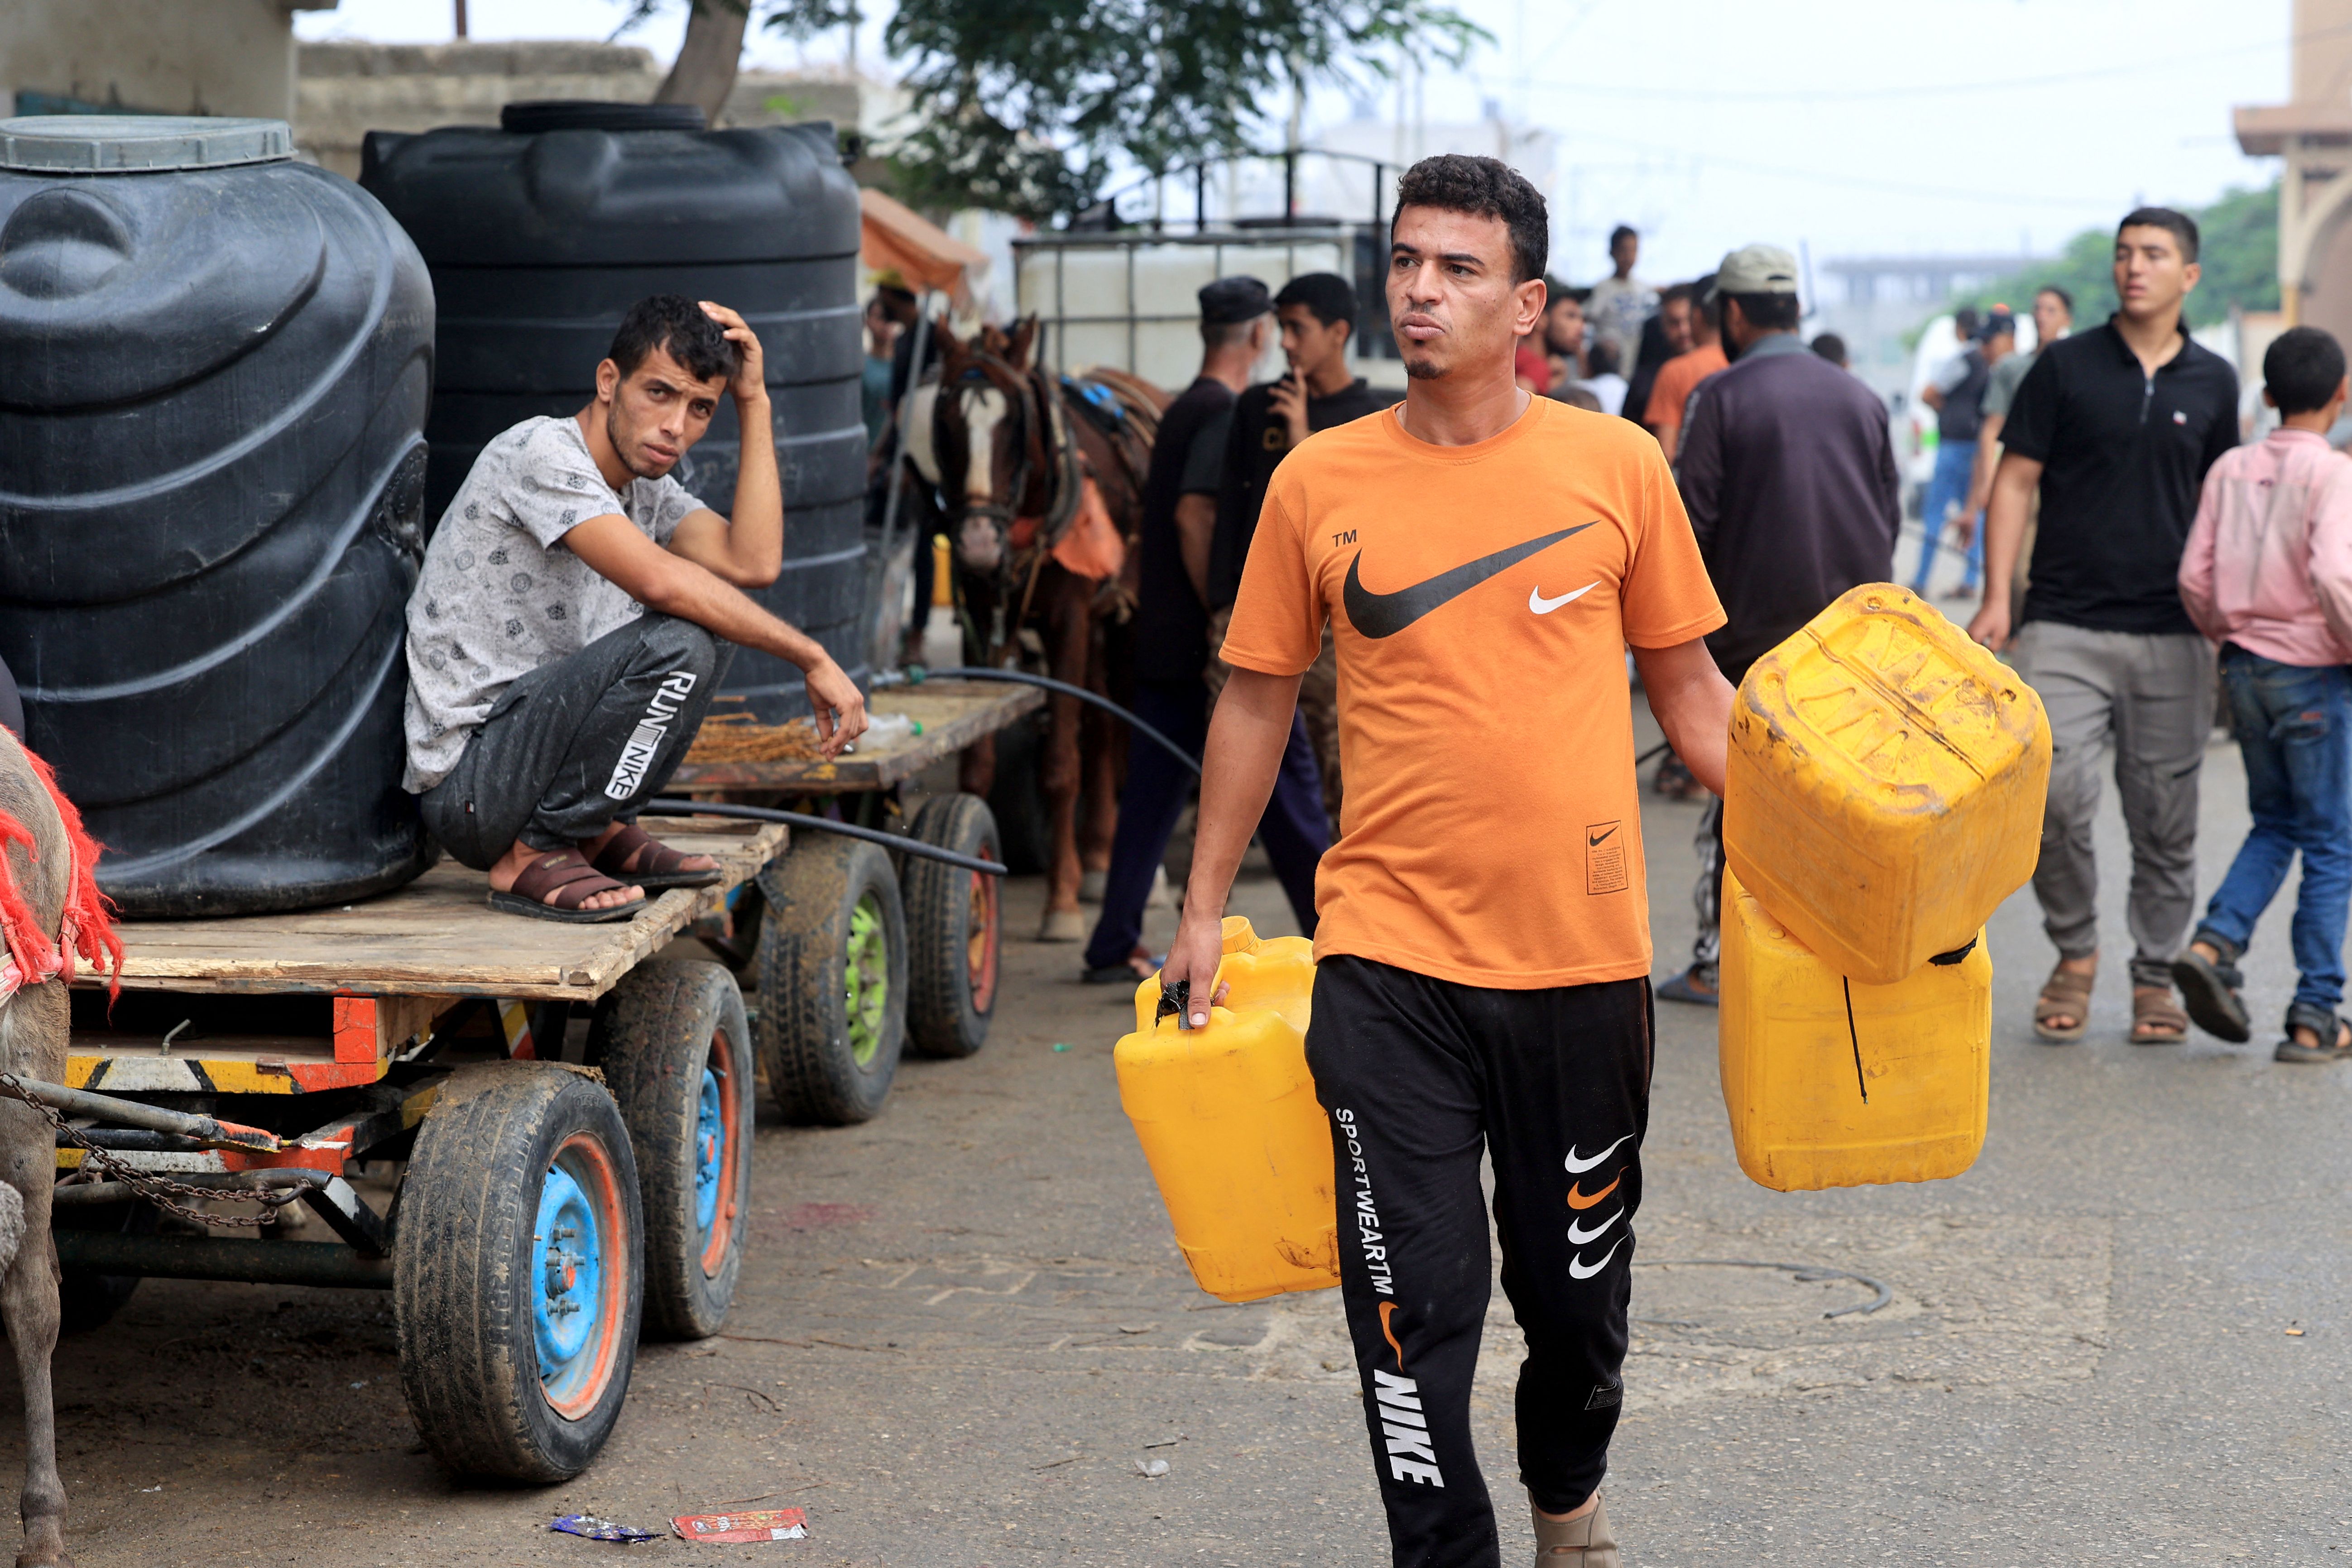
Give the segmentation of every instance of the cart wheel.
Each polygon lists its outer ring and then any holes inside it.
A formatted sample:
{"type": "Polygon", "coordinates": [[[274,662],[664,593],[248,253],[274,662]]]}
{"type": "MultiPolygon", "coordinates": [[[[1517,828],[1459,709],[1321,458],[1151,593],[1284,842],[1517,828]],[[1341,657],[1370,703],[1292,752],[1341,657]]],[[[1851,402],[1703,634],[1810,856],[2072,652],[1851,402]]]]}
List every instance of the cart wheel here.
{"type": "Polygon", "coordinates": [[[724,966],[701,961],[651,960],[638,965],[598,1005],[592,1026],[591,1060],[600,1063],[629,1132],[639,1171],[646,1230],[646,1321],[648,1333],[669,1339],[702,1339],[719,1332],[730,1306],[741,1264],[741,1216],[748,1214],[753,1102],[751,1038],[740,993],[724,966]]]}
{"type": "MultiPolygon", "coordinates": [[[[137,1289],[142,1277],[106,1275],[71,1268],[59,1271],[60,1332],[68,1334],[96,1330],[108,1324],[137,1289]]],[[[62,1229],[108,1232],[133,1236],[155,1236],[161,1216],[151,1204],[136,1200],[125,1205],[52,1210],[52,1230],[62,1229]]]]}
{"type": "Polygon", "coordinates": [[[1045,870],[1052,855],[1053,827],[1037,779],[1045,745],[1045,728],[1048,717],[1042,711],[1025,717],[996,732],[994,776],[987,802],[1000,827],[1003,862],[1014,875],[1033,875],[1045,870]]]}
{"type": "MultiPolygon", "coordinates": [[[[997,985],[1001,921],[998,878],[910,856],[902,877],[908,931],[909,986],[907,1011],[908,1041],[920,1055],[958,1059],[976,1054],[985,1044],[997,985]]],[[[934,797],[921,807],[910,827],[913,838],[982,859],[997,859],[998,832],[986,802],[969,794],[934,797]]]]}
{"type": "Polygon", "coordinates": [[[622,1117],[611,1096],[588,1078],[552,1065],[514,1063],[491,1071],[477,1090],[433,1111],[421,1125],[400,1198],[400,1232],[394,1249],[394,1302],[401,1374],[408,1406],[424,1440],[448,1468],[462,1474],[538,1483],[569,1479],[591,1463],[618,1418],[633,1370],[644,1295],[643,1223],[636,1167],[622,1117]]]}
{"type": "Polygon", "coordinates": [[[768,909],[760,931],[758,1048],[782,1109],[793,1120],[845,1126],[868,1120],[880,1111],[901,1055],[907,977],[905,923],[899,889],[887,853],[877,845],[813,832],[762,872],[759,880],[768,909]]]}

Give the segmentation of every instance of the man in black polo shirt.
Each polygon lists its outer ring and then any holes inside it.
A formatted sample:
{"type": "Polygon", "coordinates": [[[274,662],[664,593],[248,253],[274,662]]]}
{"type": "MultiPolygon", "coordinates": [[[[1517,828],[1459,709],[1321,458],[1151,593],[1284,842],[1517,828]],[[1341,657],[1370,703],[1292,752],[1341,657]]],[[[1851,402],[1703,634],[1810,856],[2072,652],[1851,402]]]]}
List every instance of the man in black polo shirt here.
{"type": "MultiPolygon", "coordinates": [[[[1135,713],[1198,756],[1206,739],[1209,695],[1203,674],[1209,660],[1207,584],[1214,512],[1190,504],[1188,475],[1222,453],[1223,421],[1269,343],[1272,301],[1262,280],[1239,275],[1216,280],[1200,290],[1203,353],[1199,375],[1163,413],[1142,495],[1135,639],[1135,713]]],[[[1085,953],[1087,980],[1131,984],[1157,966],[1140,942],[1144,908],[1171,836],[1190,795],[1195,774],[1154,743],[1132,743],[1100,916],[1085,953]]],[[[1311,757],[1301,755],[1302,774],[1276,790],[1262,820],[1259,834],[1305,931],[1314,931],[1314,869],[1328,843],[1311,757]]]]}
{"type": "Polygon", "coordinates": [[[2133,858],[2127,922],[2134,939],[2132,1042],[2161,1045],[2184,1039],[2188,1022],[2172,992],[2169,970],[2193,912],[2198,775],[2211,720],[2214,656],[2181,605],[2176,576],[2207,468],[2238,442],[2236,377],[2229,363],[2189,339],[2181,304],[2200,278],[2198,226],[2172,209],[2143,207],[2123,219],[2114,247],[2114,280],[2121,309],[2103,326],[2044,347],[2020,387],[2000,435],[2005,449],[1990,498],[1983,604],[1969,636],[1996,650],[2011,641],[2010,595],[2029,505],[2038,487],[2042,509],[2015,662],[2047,706],[2055,747],[2035,888],[2060,960],[2035,1005],[2036,1035],[2051,1044],[2079,1040],[2086,1026],[2098,950],[2093,828],[2102,754],[2110,748],[2133,858]]]}
{"type": "MultiPolygon", "coordinates": [[[[1390,407],[1398,400],[1395,393],[1377,392],[1350,372],[1347,357],[1359,304],[1349,280],[1334,273],[1310,273],[1293,278],[1274,299],[1288,374],[1277,381],[1253,385],[1241,394],[1224,420],[1204,432],[1204,440],[1221,441],[1223,458],[1215,487],[1215,526],[1209,573],[1209,602],[1213,608],[1212,648],[1220,644],[1274,470],[1309,435],[1390,407]]],[[[1342,785],[1337,731],[1336,662],[1328,628],[1323,653],[1303,679],[1297,712],[1313,747],[1328,817],[1335,826],[1339,820],[1342,785]]]]}

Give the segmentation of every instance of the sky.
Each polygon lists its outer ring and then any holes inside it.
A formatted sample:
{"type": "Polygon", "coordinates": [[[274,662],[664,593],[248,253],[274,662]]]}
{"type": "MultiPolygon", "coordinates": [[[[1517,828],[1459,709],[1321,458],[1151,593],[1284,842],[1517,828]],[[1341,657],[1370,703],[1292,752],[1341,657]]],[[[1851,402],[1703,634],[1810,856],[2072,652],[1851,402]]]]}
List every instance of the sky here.
{"type": "MultiPolygon", "coordinates": [[[[1643,275],[1660,279],[1697,275],[1736,245],[1764,240],[1802,249],[1812,258],[1921,253],[2049,254],[2078,229],[2106,225],[2139,201],[2201,205],[2231,186],[2267,184],[2277,162],[2242,157],[2230,133],[2231,107],[2285,100],[2292,0],[1802,0],[1773,8],[1717,0],[1453,0],[1494,37],[1458,68],[1431,64],[1423,92],[1429,122],[1475,121],[1494,110],[1557,136],[1555,268],[1581,282],[1605,269],[1605,234],[1621,221],[1644,231],[1643,275]]],[[[608,37],[628,8],[624,0],[469,0],[475,37],[608,37]]],[[[299,35],[419,42],[449,37],[451,8],[444,0],[342,0],[337,11],[298,14],[299,35]]],[[[746,63],[777,68],[838,63],[843,39],[806,46],[755,37],[746,63]]],[[[684,26],[681,1],[625,38],[668,58],[684,26]]],[[[1307,105],[1307,132],[1349,116],[1352,94],[1336,85],[1317,90],[1307,105]]],[[[873,0],[860,55],[872,69],[889,0],[873,0]]],[[[1395,89],[1371,85],[1377,113],[1391,112],[1395,89]]]]}

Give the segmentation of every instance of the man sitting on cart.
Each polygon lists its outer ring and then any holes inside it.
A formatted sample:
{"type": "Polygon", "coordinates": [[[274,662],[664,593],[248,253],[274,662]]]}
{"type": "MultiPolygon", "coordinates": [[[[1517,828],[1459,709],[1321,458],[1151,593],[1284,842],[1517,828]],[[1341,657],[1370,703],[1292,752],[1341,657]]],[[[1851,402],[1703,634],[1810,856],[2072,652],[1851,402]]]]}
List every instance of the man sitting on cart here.
{"type": "Polygon", "coordinates": [[[862,694],[819,644],[763,609],[743,591],[772,584],[782,568],[784,518],[761,343],[735,310],[664,294],[632,306],[597,371],[593,396],[574,416],[529,418],[488,443],[438,523],[407,611],[406,788],[418,795],[426,828],[459,863],[488,872],[493,908],[573,923],[628,919],[645,903],[645,889],[708,885],[719,878],[715,861],[669,848],[635,826],[638,807],[668,782],[699,725],[736,644],[767,651],[801,668],[825,755],[834,755],[867,727],[862,694]],[[733,396],[743,435],[733,519],[718,515],[669,475],[707,429],[723,395],[733,396]]]}

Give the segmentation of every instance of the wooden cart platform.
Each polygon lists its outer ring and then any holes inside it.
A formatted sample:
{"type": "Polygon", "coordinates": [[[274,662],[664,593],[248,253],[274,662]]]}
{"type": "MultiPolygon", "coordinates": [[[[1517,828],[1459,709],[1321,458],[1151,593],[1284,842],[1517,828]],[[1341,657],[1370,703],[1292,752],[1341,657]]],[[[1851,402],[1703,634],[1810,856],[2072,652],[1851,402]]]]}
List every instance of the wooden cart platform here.
{"type": "Polygon", "coordinates": [[[902,714],[921,726],[921,733],[891,743],[858,747],[853,753],[831,762],[686,763],[676,772],[667,788],[675,792],[763,793],[799,795],[877,792],[894,788],[945,757],[1001,729],[1044,705],[1046,694],[1037,687],[982,681],[936,680],[875,692],[868,704],[874,715],[902,714]]]}
{"type": "Polygon", "coordinates": [[[646,829],[686,852],[709,855],[720,861],[725,879],[715,887],[662,892],[629,922],[568,924],[503,913],[488,908],[485,876],[446,861],[404,889],[351,905],[289,913],[205,920],[123,921],[117,928],[124,946],[123,987],[194,993],[337,993],[363,996],[493,997],[507,1000],[593,1001],[630,969],[722,900],[730,889],[751,877],[786,847],[786,827],[715,818],[647,818],[646,829]]]}

